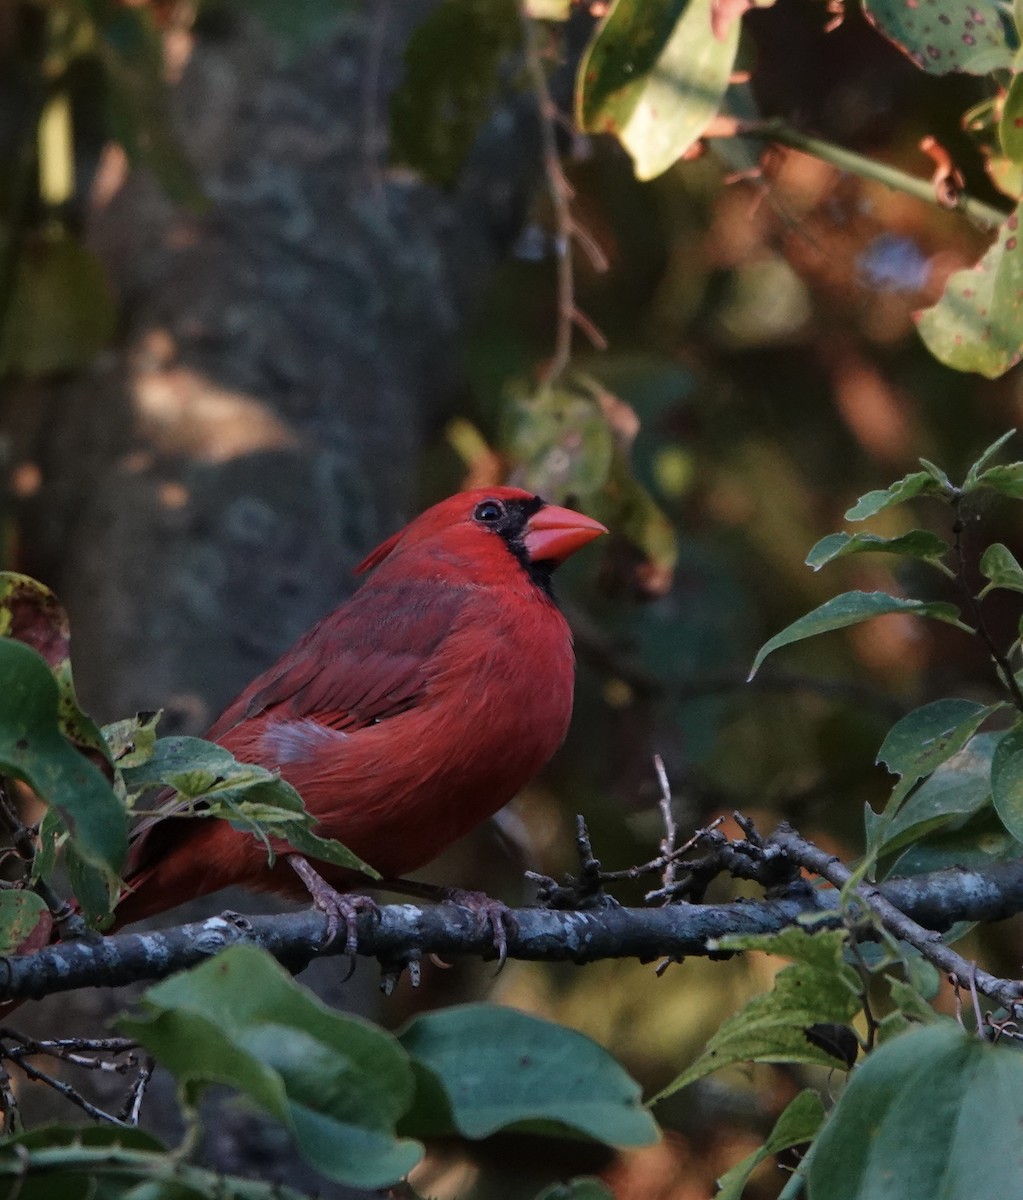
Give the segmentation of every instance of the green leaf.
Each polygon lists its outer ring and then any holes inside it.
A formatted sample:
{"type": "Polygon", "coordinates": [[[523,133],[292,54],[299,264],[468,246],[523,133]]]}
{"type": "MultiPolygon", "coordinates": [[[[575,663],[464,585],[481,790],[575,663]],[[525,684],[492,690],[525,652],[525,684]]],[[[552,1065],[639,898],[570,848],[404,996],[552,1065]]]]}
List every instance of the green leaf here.
{"type": "Polygon", "coordinates": [[[954,605],[944,602],[929,602],[900,598],[881,592],[866,593],[855,590],[833,598],[810,613],[798,619],[766,642],[757,653],[749,678],[752,679],[766,658],[778,649],[804,639],[864,622],[878,616],[894,613],[908,613],[932,618],[967,629],[959,620],[959,609],[954,605]]]}
{"type": "Polygon", "coordinates": [[[75,370],[86,366],[113,336],[116,320],[116,308],[106,273],[97,257],[63,229],[54,228],[37,237],[18,252],[11,296],[0,329],[0,374],[14,372],[33,377],[75,370]]]}
{"type": "Polygon", "coordinates": [[[1005,827],[1017,841],[1023,841],[1023,728],[1017,727],[1004,733],[994,751],[991,770],[991,784],[994,807],[1005,827]]]}
{"type": "MultiPolygon", "coordinates": [[[[910,876],[955,867],[984,869],[994,863],[1011,861],[1023,856],[1023,845],[1009,834],[985,796],[984,804],[975,814],[935,832],[922,832],[912,840],[906,850],[885,873],[886,877],[910,876]]],[[[990,794],[989,777],[983,789],[990,794]]]]}
{"type": "Polygon", "coordinates": [[[829,535],[822,539],[812,548],[805,561],[815,571],[837,558],[852,554],[867,552],[879,552],[904,555],[939,565],[950,547],[944,540],[928,531],[918,529],[889,538],[869,533],[859,533],[852,535],[841,533],[829,535]]]}
{"type": "Polygon", "coordinates": [[[988,487],[1012,499],[1023,499],[1023,463],[1017,462],[992,467],[982,473],[978,478],[975,487],[988,487]]]}
{"type": "Polygon", "coordinates": [[[813,1140],[824,1121],[824,1108],[819,1096],[809,1089],[803,1089],[786,1107],[780,1115],[769,1137],[759,1149],[732,1168],[717,1180],[719,1190],[713,1200],[740,1200],[746,1184],[759,1164],[766,1159],[782,1151],[813,1140]]]}
{"type": "Polygon", "coordinates": [[[151,758],[155,748],[156,738],[156,728],[163,712],[140,712],[132,717],[103,726],[101,733],[111,759],[121,769],[140,766],[151,758]]]}
{"type": "Polygon", "coordinates": [[[970,467],[963,485],[963,492],[968,491],[975,486],[982,471],[991,459],[1016,433],[1016,429],[1010,429],[985,449],[978,459],[970,467]]]}
{"type": "Polygon", "coordinates": [[[964,747],[980,726],[989,716],[1003,708],[1005,704],[985,705],[962,699],[942,699],[917,708],[897,721],[886,736],[877,756],[876,763],[886,765],[890,772],[900,776],[920,779],[930,774],[939,766],[964,747]]]}
{"type": "Polygon", "coordinates": [[[8,956],[39,948],[47,944],[52,926],[52,918],[45,904],[37,894],[27,890],[0,890],[0,956],[8,956]]]}
{"type": "Polygon", "coordinates": [[[1012,79],[1004,99],[1001,116],[998,127],[999,141],[1006,158],[1018,165],[1023,164],[1023,77],[1017,74],[1012,79]]]}
{"type": "Polygon", "coordinates": [[[46,662],[57,684],[59,696],[59,718],[62,732],[73,743],[102,761],[110,762],[110,752],[99,728],[79,707],[72,677],[70,657],[70,632],[67,614],[51,590],[30,576],[12,572],[0,572],[0,635],[20,641],[36,650],[46,662]]]}
{"type": "Polygon", "coordinates": [[[822,1022],[847,1023],[861,1008],[858,977],[842,960],[846,934],[841,930],[818,931],[811,934],[800,928],[790,928],[776,935],[747,935],[717,939],[716,948],[727,950],[756,949],[798,958],[795,964],[781,970],[775,978],[773,991],[754,997],[742,1010],[726,1019],[708,1043],[703,1054],[650,1101],[655,1104],[691,1083],[723,1067],[742,1062],[807,1063],[834,1069],[837,1063],[832,1056],[806,1039],[806,1028],[822,1022]]]}
{"type": "Polygon", "coordinates": [[[576,116],[583,131],[615,134],[632,156],[638,179],[649,180],[667,170],[700,138],[719,111],[733,69],[741,24],[735,19],[720,39],[712,33],[713,0],[615,0],[596,32],[579,66],[576,87],[576,116]]]}
{"type": "Polygon", "coordinates": [[[379,878],[377,871],[339,843],[316,835],[314,822],[294,788],[272,771],[258,765],[241,763],[226,748],[199,738],[181,736],[157,739],[150,756],[142,763],[124,768],[123,777],[131,798],[151,788],[173,788],[178,798],[168,803],[166,810],[184,816],[223,817],[264,842],[271,857],[289,847],[323,861],[379,878]],[[179,800],[186,805],[182,812],[179,800]]]}
{"type": "Polygon", "coordinates": [[[358,1187],[380,1187],[397,1181],[422,1155],[418,1144],[395,1136],[396,1124],[413,1099],[413,1076],[406,1056],[392,1035],[361,1020],[332,1011],[299,985],[266,953],[251,947],[235,947],[194,969],[152,987],[142,998],[143,1016],[120,1021],[127,1034],[138,1039],[177,1078],[187,1104],[194,1105],[201,1091],[213,1083],[233,1086],[290,1130],[302,1155],[323,1175],[358,1187]]]}
{"type": "MultiPolygon", "coordinates": [[[[975,735],[965,745],[937,767],[930,776],[912,793],[892,819],[877,853],[889,854],[904,845],[954,821],[970,817],[989,804],[991,795],[991,763],[995,748],[1003,735],[999,732],[975,735]]],[[[908,778],[916,778],[911,769],[908,778]]]]}
{"type": "Polygon", "coordinates": [[[956,72],[984,75],[996,70],[1011,68],[1020,41],[1006,7],[994,0],[936,0],[925,9],[896,0],[863,0],[864,10],[868,20],[925,72],[941,75],[956,72]]]}
{"type": "Polygon", "coordinates": [[[1004,544],[994,543],[985,550],[980,562],[981,573],[990,581],[981,592],[980,599],[996,588],[1023,592],[1023,570],[1013,554],[1004,544]]]}
{"type": "Polygon", "coordinates": [[[401,1124],[402,1131],[420,1138],[453,1131],[477,1140],[509,1126],[540,1122],[559,1131],[568,1128],[616,1146],[649,1145],[658,1139],[657,1125],[641,1103],[640,1088],[604,1048],[577,1031],[501,1006],[470,1003],[419,1016],[399,1032],[399,1040],[414,1062],[417,1080],[416,1103],[401,1124]]]}
{"type": "Polygon", "coordinates": [[[36,651],[18,641],[0,638],[0,770],[28,783],[38,795],[58,811],[80,855],[91,865],[112,873],[121,871],[127,852],[127,814],[99,769],[67,741],[61,731],[59,716],[60,697],[57,684],[45,662],[36,651]]]}
{"type": "Polygon", "coordinates": [[[107,1125],[74,1128],[51,1125],[0,1141],[0,1179],[11,1179],[11,1188],[3,1194],[21,1200],[194,1200],[308,1200],[306,1193],[301,1194],[281,1184],[228,1176],[185,1162],[179,1153],[170,1152],[153,1136],[141,1130],[107,1125]]]}
{"type": "Polygon", "coordinates": [[[854,1073],[817,1142],[808,1169],[809,1195],[830,1200],[914,1200],[940,1196],[944,1200],[1002,1200],[1019,1192],[1020,1127],[1023,1122],[1023,1055],[1003,1044],[993,1045],[967,1033],[951,1020],[913,1030],[876,1048],[854,1073]]]}
{"type": "Polygon", "coordinates": [[[490,117],[503,66],[516,52],[522,39],[521,20],[515,0],[444,0],[410,38],[404,53],[405,78],[391,96],[390,109],[392,157],[421,171],[429,179],[447,187],[455,183],[482,124],[490,117]]]}
{"type": "Polygon", "coordinates": [[[1020,332],[1023,309],[1023,249],[1019,246],[1020,205],[999,229],[998,237],[976,265],[953,273],[946,282],[944,293],[935,305],[918,314],[918,330],[928,348],[942,362],[958,370],[977,372],[991,379],[1002,375],[1023,357],[1023,337],[1020,332]]]}
{"type": "Polygon", "coordinates": [[[564,1184],[557,1184],[545,1189],[535,1197],[535,1200],[614,1200],[613,1194],[600,1180],[593,1177],[577,1177],[564,1184]]]}
{"type": "Polygon", "coordinates": [[[886,509],[903,503],[921,494],[941,494],[942,490],[928,471],[917,471],[906,476],[887,488],[871,491],[862,496],[845,514],[845,520],[858,521],[866,519],[886,509]]]}

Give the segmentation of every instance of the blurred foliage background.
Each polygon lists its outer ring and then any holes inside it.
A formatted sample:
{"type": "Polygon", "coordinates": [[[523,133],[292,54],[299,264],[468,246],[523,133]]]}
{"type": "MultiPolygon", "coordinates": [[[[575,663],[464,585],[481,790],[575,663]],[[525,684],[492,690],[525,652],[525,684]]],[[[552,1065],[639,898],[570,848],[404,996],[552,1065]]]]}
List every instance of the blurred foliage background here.
{"type": "MultiPolygon", "coordinates": [[[[922,454],[956,474],[1022,413],[1018,370],[992,381],[941,365],[918,338],[913,313],[937,300],[950,273],[977,261],[991,236],[961,215],[794,149],[719,138],[644,183],[615,137],[577,133],[570,120],[575,69],[604,5],[554,5],[523,50],[522,16],[512,2],[358,0],[10,0],[0,8],[0,474],[4,567],[32,572],[58,590],[70,608],[80,692],[103,720],[164,705],[165,728],[199,732],[236,689],[350,588],[348,568],[400,519],[465,484],[510,478],[592,510],[618,532],[605,553],[582,555],[559,575],[560,596],[576,630],[580,674],[573,732],[551,769],[501,820],[428,874],[522,900],[522,867],[557,875],[573,867],[574,813],[584,812],[605,867],[622,868],[651,858],[661,835],[652,754],[664,756],[683,831],[738,809],[765,827],[785,816],[812,838],[854,856],[864,807],[888,790],[873,755],[895,716],[942,694],[996,697],[990,663],[957,630],[894,616],[789,650],[747,686],[755,648],[793,618],[847,587],[943,596],[942,579],[894,577],[884,557],[843,560],[818,577],[802,561],[859,494],[912,470],[922,454]],[[568,364],[557,360],[564,321],[563,203],[575,228],[570,301],[579,311],[568,364]]],[[[859,10],[791,0],[745,15],[739,53],[745,109],[925,179],[934,167],[919,145],[929,135],[948,151],[973,197],[1003,206],[962,114],[992,96],[988,77],[926,74],[873,29],[859,10]]],[[[424,988],[379,1005],[365,987],[359,1000],[392,1025],[416,1007],[481,992],[592,1033],[652,1089],[674,1077],[727,1012],[770,980],[771,962],[753,957],[673,966],[660,978],[640,964],[429,972],[424,988]]],[[[696,1086],[662,1106],[666,1144],[604,1165],[618,1196],[686,1200],[711,1194],[713,1178],[754,1146],[799,1085],[794,1072],[767,1071],[696,1086]]],[[[500,1140],[473,1164],[439,1150],[419,1176],[424,1195],[531,1196],[521,1149],[500,1140]]],[[[215,1162],[248,1152],[241,1134],[207,1150],[215,1162]]],[[[1006,961],[1023,952],[1017,929],[997,930],[1006,961]]],[[[1018,554],[1023,538],[991,512],[984,517],[1018,554]]],[[[892,536],[911,520],[901,508],[874,527],[892,536]]],[[[775,1196],[781,1183],[768,1172],[748,1194],[775,1196]]],[[[913,520],[943,519],[921,502],[913,520]]],[[[336,975],[320,985],[338,1000],[336,975]]]]}

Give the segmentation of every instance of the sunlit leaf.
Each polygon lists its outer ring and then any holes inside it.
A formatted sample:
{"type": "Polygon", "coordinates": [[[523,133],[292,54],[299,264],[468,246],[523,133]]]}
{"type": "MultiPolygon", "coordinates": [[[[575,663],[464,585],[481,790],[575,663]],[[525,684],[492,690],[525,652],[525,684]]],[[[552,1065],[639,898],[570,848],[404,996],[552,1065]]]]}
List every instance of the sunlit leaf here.
{"type": "Polygon", "coordinates": [[[1018,1191],[1020,1127],[1023,1122],[1023,1056],[1007,1044],[994,1045],[964,1031],[955,1021],[949,1020],[913,1030],[876,1048],[853,1074],[815,1145],[808,1169],[809,1197],[835,1200],[912,1200],[939,1195],[945,1200],[1004,1200],[1018,1191]]]}
{"type": "Polygon", "coordinates": [[[903,555],[939,565],[950,547],[943,539],[925,530],[917,529],[892,537],[884,537],[869,533],[859,533],[852,535],[841,533],[829,535],[819,541],[807,555],[806,564],[817,570],[837,558],[864,552],[878,552],[903,555]]]}
{"type": "Polygon", "coordinates": [[[418,1016],[398,1036],[413,1061],[417,1077],[416,1103],[401,1124],[402,1131],[420,1138],[455,1131],[474,1139],[486,1137],[503,1128],[529,1122],[531,1128],[566,1127],[617,1146],[643,1146],[658,1140],[657,1126],[641,1102],[641,1089],[607,1051],[579,1032],[506,1007],[471,1003],[418,1016]]]}
{"type": "Polygon", "coordinates": [[[422,1155],[418,1144],[396,1136],[395,1125],[412,1100],[413,1078],[406,1054],[390,1034],[357,1018],[331,1010],[298,984],[265,951],[235,946],[209,962],[148,989],[142,1000],[143,1016],[120,1023],[176,1077],[190,1105],[211,1084],[229,1084],[289,1129],[301,1154],[323,1175],[360,1187],[379,1187],[396,1182],[422,1155]]]}
{"type": "Polygon", "coordinates": [[[955,272],[948,278],[944,293],[936,304],[918,314],[918,330],[926,345],[941,362],[958,370],[977,372],[989,378],[999,377],[1023,357],[1023,253],[1019,243],[1020,205],[1001,227],[994,243],[975,266],[955,272]]]}
{"type": "Polygon", "coordinates": [[[895,613],[906,613],[929,617],[964,628],[959,619],[959,609],[954,605],[944,602],[929,602],[897,597],[881,592],[866,593],[854,591],[833,598],[810,613],[798,619],[765,643],[758,651],[749,678],[753,677],[766,658],[778,649],[804,639],[864,622],[875,617],[895,613]]]}
{"type": "Polygon", "coordinates": [[[580,64],[576,83],[576,115],[583,131],[615,134],[633,158],[636,175],[641,180],[651,179],[668,169],[694,144],[719,112],[734,64],[741,23],[734,21],[720,40],[712,31],[712,0],[616,0],[601,23],[580,64]]]}

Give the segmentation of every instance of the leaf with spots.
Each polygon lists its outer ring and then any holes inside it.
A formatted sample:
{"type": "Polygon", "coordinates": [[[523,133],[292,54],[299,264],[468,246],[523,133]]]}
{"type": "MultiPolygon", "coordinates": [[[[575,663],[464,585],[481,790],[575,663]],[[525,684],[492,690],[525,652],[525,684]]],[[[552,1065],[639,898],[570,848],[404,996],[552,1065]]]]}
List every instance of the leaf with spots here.
{"type": "Polygon", "coordinates": [[[1019,240],[1020,204],[1002,227],[996,240],[975,267],[958,271],[949,278],[943,295],[935,305],[918,314],[918,327],[921,337],[936,358],[955,369],[976,372],[992,379],[1002,375],[1023,358],[1023,252],[1019,240]]]}
{"type": "Polygon", "coordinates": [[[1011,68],[1019,45],[1019,38],[1008,7],[993,0],[864,0],[864,11],[868,21],[924,71],[938,75],[956,72],[985,75],[995,70],[1011,68]]]}

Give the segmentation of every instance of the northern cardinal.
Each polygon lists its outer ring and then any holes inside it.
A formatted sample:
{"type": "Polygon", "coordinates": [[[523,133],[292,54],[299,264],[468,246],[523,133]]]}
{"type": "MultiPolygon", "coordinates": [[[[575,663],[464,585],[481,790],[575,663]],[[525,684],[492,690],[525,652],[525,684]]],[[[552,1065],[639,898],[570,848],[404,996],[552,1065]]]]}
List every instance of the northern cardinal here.
{"type": "MultiPolygon", "coordinates": [[[[243,760],[276,769],[295,787],[318,822],[316,832],[342,842],[389,879],[419,868],[503,806],[545,765],[566,735],[573,703],[574,661],[570,629],[551,596],[551,572],[564,559],[607,530],[603,524],[516,488],[496,487],[461,493],[431,507],[372,552],[356,570],[373,572],[350,599],[306,633],[278,662],[253,681],[217,720],[206,735],[243,760]]],[[[259,840],[225,822],[166,817],[144,829],[133,841],[123,896],[115,913],[118,927],[233,884],[300,897],[308,890],[321,907],[352,881],[352,874],[319,862],[315,870],[284,843],[273,869],[259,840]]]]}

